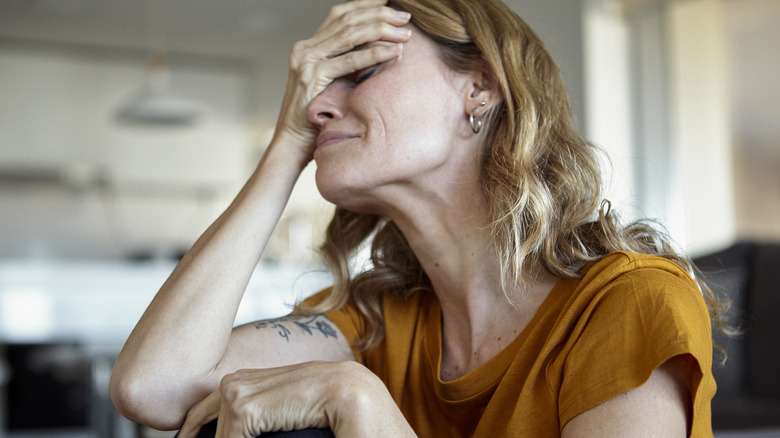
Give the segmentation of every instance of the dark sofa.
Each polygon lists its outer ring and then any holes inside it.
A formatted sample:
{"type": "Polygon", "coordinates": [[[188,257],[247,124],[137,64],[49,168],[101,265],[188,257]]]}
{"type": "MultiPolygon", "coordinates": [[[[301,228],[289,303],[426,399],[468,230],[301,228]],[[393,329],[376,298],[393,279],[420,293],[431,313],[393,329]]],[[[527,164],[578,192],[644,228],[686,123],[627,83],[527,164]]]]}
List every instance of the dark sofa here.
{"type": "Polygon", "coordinates": [[[780,243],[741,242],[723,251],[697,258],[693,261],[701,269],[711,288],[720,296],[727,296],[732,302],[731,323],[742,327],[743,334],[733,339],[715,330],[714,342],[725,349],[728,357],[724,365],[719,363],[723,356],[716,351],[714,356],[713,371],[719,388],[712,404],[713,426],[716,430],[780,427],[780,243]]]}

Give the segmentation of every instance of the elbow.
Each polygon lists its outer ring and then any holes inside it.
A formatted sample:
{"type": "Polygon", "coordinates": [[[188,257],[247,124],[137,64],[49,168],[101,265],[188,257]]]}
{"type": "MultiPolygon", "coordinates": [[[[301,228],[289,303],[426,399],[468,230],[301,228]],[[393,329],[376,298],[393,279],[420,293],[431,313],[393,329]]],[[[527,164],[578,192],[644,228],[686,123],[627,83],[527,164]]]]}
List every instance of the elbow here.
{"type": "Polygon", "coordinates": [[[159,430],[176,430],[180,428],[184,420],[189,407],[180,396],[176,397],[175,393],[162,389],[162,385],[157,385],[149,379],[128,376],[115,370],[112,374],[109,385],[109,392],[112,402],[119,413],[131,421],[159,430]]]}

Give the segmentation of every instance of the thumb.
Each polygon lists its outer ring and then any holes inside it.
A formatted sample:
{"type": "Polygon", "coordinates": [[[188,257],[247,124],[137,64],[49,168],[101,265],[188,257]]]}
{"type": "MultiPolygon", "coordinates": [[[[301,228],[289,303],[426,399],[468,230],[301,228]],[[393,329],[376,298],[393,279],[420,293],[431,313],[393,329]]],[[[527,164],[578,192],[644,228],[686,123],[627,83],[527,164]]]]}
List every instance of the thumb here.
{"type": "Polygon", "coordinates": [[[196,438],[202,427],[217,418],[220,409],[221,401],[221,395],[219,389],[208,395],[205,399],[195,405],[189,410],[178,436],[180,438],[196,438]]]}

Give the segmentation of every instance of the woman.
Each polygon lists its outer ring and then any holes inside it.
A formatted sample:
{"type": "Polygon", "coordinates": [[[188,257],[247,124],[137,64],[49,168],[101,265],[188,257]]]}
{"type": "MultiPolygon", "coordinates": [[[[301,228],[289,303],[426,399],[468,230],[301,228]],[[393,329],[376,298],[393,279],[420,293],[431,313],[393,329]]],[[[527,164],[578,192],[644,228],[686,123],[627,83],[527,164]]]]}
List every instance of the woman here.
{"type": "Polygon", "coordinates": [[[233,203],[189,251],[144,314],[117,360],[110,391],[120,413],[161,430],[182,427],[182,436],[191,436],[201,425],[219,416],[217,436],[253,436],[267,431],[330,427],[337,436],[710,436],[709,405],[715,387],[711,372],[710,320],[702,289],[717,321],[718,303],[687,274],[691,265],[673,253],[661,234],[642,223],[621,228],[601,198],[597,152],[576,132],[557,68],[537,36],[500,1],[444,0],[357,0],[334,7],[313,37],[294,46],[287,89],[273,140],[256,170],[233,203]],[[317,162],[316,184],[324,197],[338,206],[323,249],[334,273],[335,285],[297,307],[295,316],[231,328],[239,301],[299,174],[311,158],[317,162]],[[348,254],[372,237],[372,268],[350,280],[348,254]]]}

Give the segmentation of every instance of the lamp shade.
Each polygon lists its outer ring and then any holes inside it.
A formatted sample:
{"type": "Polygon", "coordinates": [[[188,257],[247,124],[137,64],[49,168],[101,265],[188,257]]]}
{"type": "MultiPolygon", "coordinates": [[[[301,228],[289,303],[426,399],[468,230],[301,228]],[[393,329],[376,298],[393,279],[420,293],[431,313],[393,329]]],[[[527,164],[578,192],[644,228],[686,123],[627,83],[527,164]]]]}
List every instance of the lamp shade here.
{"type": "Polygon", "coordinates": [[[170,86],[170,73],[167,67],[167,63],[162,55],[155,55],[151,60],[148,66],[145,79],[138,90],[121,103],[116,114],[118,120],[125,123],[148,125],[194,125],[207,109],[203,104],[177,94],[170,86]]]}

